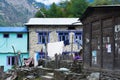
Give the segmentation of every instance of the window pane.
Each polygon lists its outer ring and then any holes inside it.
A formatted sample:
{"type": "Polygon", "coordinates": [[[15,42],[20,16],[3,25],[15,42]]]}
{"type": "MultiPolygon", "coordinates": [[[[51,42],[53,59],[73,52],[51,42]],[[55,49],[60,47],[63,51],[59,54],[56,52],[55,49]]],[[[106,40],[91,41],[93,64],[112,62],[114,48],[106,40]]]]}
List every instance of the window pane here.
{"type": "Polygon", "coordinates": [[[65,40],[69,39],[68,38],[68,34],[65,35],[65,40]]]}
{"type": "Polygon", "coordinates": [[[63,33],[59,33],[59,35],[63,35],[63,33]]]}
{"type": "Polygon", "coordinates": [[[81,33],[75,33],[75,38],[81,40],[81,33]]]}
{"type": "Polygon", "coordinates": [[[45,43],[45,38],[46,37],[42,36],[42,43],[45,43]]]}
{"type": "Polygon", "coordinates": [[[62,37],[60,36],[59,35],[59,40],[62,41],[62,37]]]}
{"type": "Polygon", "coordinates": [[[4,39],[5,38],[9,38],[9,34],[8,33],[4,33],[6,34],[3,34],[4,39]]]}
{"type": "Polygon", "coordinates": [[[62,40],[64,41],[65,40],[65,36],[62,36],[62,40]]]}
{"type": "Polygon", "coordinates": [[[60,41],[64,41],[68,40],[69,36],[69,33],[67,32],[60,32],[59,35],[59,39],[60,41]]]}
{"type": "Polygon", "coordinates": [[[64,33],[64,35],[68,35],[68,33],[64,33]]]}
{"type": "Polygon", "coordinates": [[[41,36],[39,36],[39,42],[43,41],[42,40],[41,36]]]}
{"type": "Polygon", "coordinates": [[[45,36],[45,43],[47,43],[47,36],[45,36]]]}
{"type": "Polygon", "coordinates": [[[81,36],[79,36],[79,40],[81,40],[81,36]]]}
{"type": "Polygon", "coordinates": [[[44,35],[47,35],[47,32],[44,32],[44,35]]]}
{"type": "Polygon", "coordinates": [[[77,35],[76,38],[77,40],[77,35]]]}
{"type": "Polygon", "coordinates": [[[39,35],[43,35],[43,33],[39,33],[39,35]]]}
{"type": "Polygon", "coordinates": [[[9,59],[7,59],[8,61],[8,65],[10,65],[10,57],[6,57],[9,59]]]}
{"type": "Polygon", "coordinates": [[[17,38],[22,38],[24,36],[21,34],[17,34],[17,38]]]}
{"type": "Polygon", "coordinates": [[[12,57],[12,65],[15,65],[15,57],[12,57]]]}
{"type": "Polygon", "coordinates": [[[39,38],[39,43],[45,44],[48,40],[48,33],[46,32],[40,32],[38,36],[39,38]]]}

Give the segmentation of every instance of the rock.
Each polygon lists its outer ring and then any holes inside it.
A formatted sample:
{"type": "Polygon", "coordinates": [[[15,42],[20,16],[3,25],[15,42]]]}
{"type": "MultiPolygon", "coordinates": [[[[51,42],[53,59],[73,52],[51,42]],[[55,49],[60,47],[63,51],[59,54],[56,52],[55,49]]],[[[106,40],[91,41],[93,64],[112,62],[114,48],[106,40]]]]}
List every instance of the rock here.
{"type": "Polygon", "coordinates": [[[63,71],[69,71],[69,69],[65,68],[61,68],[58,70],[63,71]]]}
{"type": "Polygon", "coordinates": [[[28,76],[25,77],[29,79],[34,79],[36,77],[32,75],[28,75],[28,76]]]}
{"type": "Polygon", "coordinates": [[[96,73],[91,73],[90,76],[87,77],[88,80],[99,80],[100,78],[100,73],[98,72],[94,72],[96,73]]]}
{"type": "Polygon", "coordinates": [[[54,73],[47,73],[48,76],[54,76],[54,73]]]}
{"type": "Polygon", "coordinates": [[[44,80],[51,80],[55,79],[51,76],[46,76],[48,75],[44,76],[41,76],[41,79],[44,80]]]}

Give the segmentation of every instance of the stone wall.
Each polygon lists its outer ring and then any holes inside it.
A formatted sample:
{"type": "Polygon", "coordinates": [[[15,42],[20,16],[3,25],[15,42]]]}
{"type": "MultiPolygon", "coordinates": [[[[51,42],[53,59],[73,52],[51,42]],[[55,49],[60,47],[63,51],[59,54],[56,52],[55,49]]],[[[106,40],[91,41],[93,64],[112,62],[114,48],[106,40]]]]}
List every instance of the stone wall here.
{"type": "MultiPolygon", "coordinates": [[[[29,28],[29,49],[30,57],[34,57],[35,52],[37,52],[41,51],[42,48],[45,47],[45,44],[39,44],[38,41],[38,32],[41,31],[49,31],[47,32],[51,31],[53,32],[50,32],[49,37],[49,42],[57,42],[58,40],[58,35],[56,31],[63,31],[67,30],[67,27],[65,26],[32,26],[27,28],[29,28]]],[[[81,50],[79,48],[78,50],[77,44],[72,44],[72,40],[74,33],[71,32],[69,35],[70,37],[70,45],[68,45],[64,46],[64,52],[71,52],[71,47],[72,49],[73,52],[77,52],[81,50]]],[[[81,30],[81,29],[80,25],[79,28],[77,25],[77,29],[80,30],[81,30]]]]}

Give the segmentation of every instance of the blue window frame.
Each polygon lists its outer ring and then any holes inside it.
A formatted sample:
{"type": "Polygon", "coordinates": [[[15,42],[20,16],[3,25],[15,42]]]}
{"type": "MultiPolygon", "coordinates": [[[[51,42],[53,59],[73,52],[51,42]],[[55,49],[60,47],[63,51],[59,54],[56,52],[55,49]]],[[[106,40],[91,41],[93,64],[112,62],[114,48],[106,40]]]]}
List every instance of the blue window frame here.
{"type": "Polygon", "coordinates": [[[11,66],[17,64],[17,60],[16,62],[17,59],[17,56],[7,56],[7,65],[11,66]]]}
{"type": "Polygon", "coordinates": [[[75,32],[75,38],[74,36],[75,41],[74,39],[75,43],[77,43],[78,47],[78,50],[82,44],[82,32],[75,32]]]}
{"type": "Polygon", "coordinates": [[[82,33],[80,32],[76,32],[75,35],[75,40],[82,40],[82,33]]]}
{"type": "Polygon", "coordinates": [[[9,34],[8,33],[4,33],[3,36],[5,38],[9,38],[9,34]]]}
{"type": "Polygon", "coordinates": [[[23,36],[23,34],[22,33],[18,33],[17,36],[17,38],[22,38],[23,36]]]}
{"type": "Polygon", "coordinates": [[[37,60],[45,58],[45,52],[37,52],[37,57],[36,55],[37,60]]]}
{"type": "Polygon", "coordinates": [[[48,38],[49,36],[48,32],[39,32],[38,35],[38,43],[43,44],[47,43],[48,42],[48,38]]]}
{"type": "Polygon", "coordinates": [[[60,32],[58,33],[59,37],[59,41],[64,41],[64,42],[69,40],[69,33],[67,32],[60,32]]]}
{"type": "Polygon", "coordinates": [[[60,32],[58,33],[59,37],[59,41],[63,41],[64,43],[64,45],[69,45],[69,32],[60,32]]]}

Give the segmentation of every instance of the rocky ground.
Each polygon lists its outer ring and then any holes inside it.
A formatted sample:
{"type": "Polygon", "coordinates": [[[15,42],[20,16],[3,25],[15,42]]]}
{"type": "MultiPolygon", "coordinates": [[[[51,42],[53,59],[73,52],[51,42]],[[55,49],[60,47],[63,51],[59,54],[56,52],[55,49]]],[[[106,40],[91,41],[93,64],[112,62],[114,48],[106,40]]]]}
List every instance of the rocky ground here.
{"type": "MultiPolygon", "coordinates": [[[[65,66],[65,62],[62,63],[64,63],[62,67],[61,65],[60,68],[51,68],[52,66],[51,67],[47,67],[47,68],[41,66],[33,67],[17,67],[14,69],[9,70],[7,73],[1,72],[0,75],[1,73],[0,78],[1,76],[0,80],[120,80],[120,78],[116,78],[111,76],[108,76],[99,72],[88,72],[84,71],[82,67],[82,63],[80,62],[76,62],[72,64],[70,64],[72,63],[67,61],[66,64],[67,67],[69,66],[67,65],[72,66],[68,68],[66,68],[65,66]]],[[[50,64],[53,65],[52,63],[55,63],[53,62],[50,64]]]]}

